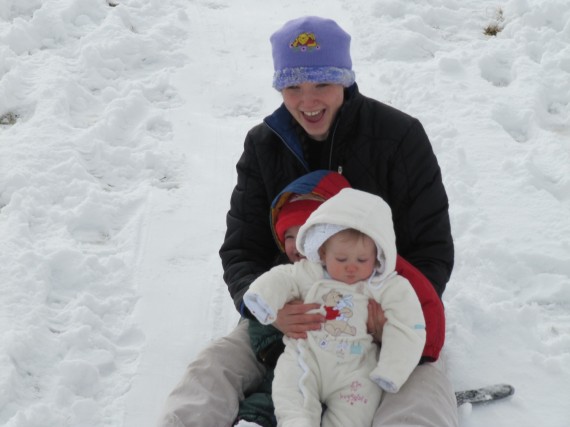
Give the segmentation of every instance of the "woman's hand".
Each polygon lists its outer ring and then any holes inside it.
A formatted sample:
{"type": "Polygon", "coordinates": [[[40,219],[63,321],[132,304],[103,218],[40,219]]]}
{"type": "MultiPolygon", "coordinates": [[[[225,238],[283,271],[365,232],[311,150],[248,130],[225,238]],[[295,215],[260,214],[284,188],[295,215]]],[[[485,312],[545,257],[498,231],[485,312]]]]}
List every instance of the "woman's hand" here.
{"type": "Polygon", "coordinates": [[[305,304],[300,300],[296,300],[288,303],[277,313],[277,319],[272,324],[287,336],[294,339],[303,339],[307,338],[307,331],[316,330],[320,330],[322,324],[325,320],[325,316],[319,313],[308,313],[306,312],[320,308],[320,304],[315,303],[305,304]]]}
{"type": "Polygon", "coordinates": [[[368,309],[367,330],[372,336],[374,342],[381,343],[383,327],[386,322],[386,318],[382,309],[380,305],[376,300],[370,299],[368,303],[368,309]]]}

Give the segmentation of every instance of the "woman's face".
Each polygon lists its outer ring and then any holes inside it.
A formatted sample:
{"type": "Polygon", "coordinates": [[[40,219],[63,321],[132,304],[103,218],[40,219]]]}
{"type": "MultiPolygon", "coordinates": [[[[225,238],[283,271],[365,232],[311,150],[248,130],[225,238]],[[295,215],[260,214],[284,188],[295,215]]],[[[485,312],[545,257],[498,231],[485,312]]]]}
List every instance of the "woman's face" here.
{"type": "Polygon", "coordinates": [[[328,137],[333,121],[343,102],[344,96],[344,87],[338,84],[320,83],[303,83],[299,85],[287,87],[282,90],[282,95],[285,107],[309,135],[313,139],[320,141],[324,140],[328,137]]]}

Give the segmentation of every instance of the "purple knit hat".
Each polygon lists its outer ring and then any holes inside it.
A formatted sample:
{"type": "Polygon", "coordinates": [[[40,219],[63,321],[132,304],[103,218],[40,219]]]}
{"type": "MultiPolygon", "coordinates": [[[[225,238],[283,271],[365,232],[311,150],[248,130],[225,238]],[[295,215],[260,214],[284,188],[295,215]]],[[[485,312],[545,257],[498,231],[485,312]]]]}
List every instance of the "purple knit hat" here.
{"type": "Polygon", "coordinates": [[[273,87],[278,90],[305,82],[320,83],[336,83],[347,87],[353,84],[355,80],[350,53],[350,35],[343,30],[335,21],[314,16],[306,16],[286,22],[283,27],[270,36],[274,65],[273,87]]]}

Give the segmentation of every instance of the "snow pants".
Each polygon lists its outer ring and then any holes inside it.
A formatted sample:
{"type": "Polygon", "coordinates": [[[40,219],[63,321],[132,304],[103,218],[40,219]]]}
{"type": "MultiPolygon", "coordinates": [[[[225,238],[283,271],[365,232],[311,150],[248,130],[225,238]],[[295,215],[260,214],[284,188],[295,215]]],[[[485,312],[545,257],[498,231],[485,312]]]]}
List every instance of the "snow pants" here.
{"type": "MultiPolygon", "coordinates": [[[[242,320],[230,334],[209,344],[188,367],[183,378],[167,398],[157,427],[231,427],[236,417],[240,401],[248,393],[256,389],[265,374],[265,368],[256,358],[251,348],[248,332],[247,320],[242,320]]],[[[426,363],[417,367],[397,394],[383,393],[380,405],[374,416],[373,427],[458,427],[458,420],[455,395],[451,385],[444,371],[442,361],[426,363]]]]}
{"type": "Polygon", "coordinates": [[[242,319],[230,334],[211,343],[200,352],[194,361],[189,364],[181,380],[167,398],[158,426],[163,427],[227,427],[232,426],[237,414],[240,402],[247,393],[256,389],[266,372],[265,368],[256,358],[252,349],[248,333],[248,320],[242,319]]]}

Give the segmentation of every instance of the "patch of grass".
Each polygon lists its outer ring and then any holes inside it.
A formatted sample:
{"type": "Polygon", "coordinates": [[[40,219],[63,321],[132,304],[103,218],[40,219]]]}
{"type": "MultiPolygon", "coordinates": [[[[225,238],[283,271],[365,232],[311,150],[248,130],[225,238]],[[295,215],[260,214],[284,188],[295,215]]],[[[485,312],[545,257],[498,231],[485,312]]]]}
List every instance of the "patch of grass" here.
{"type": "Polygon", "coordinates": [[[503,27],[500,24],[496,23],[492,23],[487,26],[484,29],[483,33],[488,36],[497,36],[498,33],[502,31],[503,27]]]}
{"type": "Polygon", "coordinates": [[[494,20],[483,29],[483,33],[487,36],[495,36],[499,33],[504,29],[504,16],[502,8],[499,7],[495,12],[494,20]]]}
{"type": "Polygon", "coordinates": [[[9,112],[4,114],[0,115],[0,125],[14,125],[17,121],[19,117],[19,115],[15,113],[9,112]]]}

